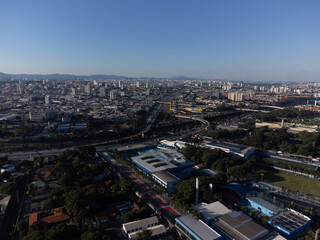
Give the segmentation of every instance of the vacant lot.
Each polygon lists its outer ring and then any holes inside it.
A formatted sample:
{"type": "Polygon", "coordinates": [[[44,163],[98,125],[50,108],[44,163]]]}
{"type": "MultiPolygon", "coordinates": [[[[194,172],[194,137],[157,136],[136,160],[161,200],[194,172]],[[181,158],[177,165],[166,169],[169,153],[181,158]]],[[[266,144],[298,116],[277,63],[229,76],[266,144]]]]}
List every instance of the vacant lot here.
{"type": "Polygon", "coordinates": [[[320,196],[320,181],[314,180],[307,178],[281,172],[278,171],[270,168],[262,167],[258,167],[258,170],[251,176],[259,181],[261,178],[261,173],[264,173],[263,177],[263,181],[268,182],[275,185],[286,188],[296,191],[307,193],[320,196]]]}

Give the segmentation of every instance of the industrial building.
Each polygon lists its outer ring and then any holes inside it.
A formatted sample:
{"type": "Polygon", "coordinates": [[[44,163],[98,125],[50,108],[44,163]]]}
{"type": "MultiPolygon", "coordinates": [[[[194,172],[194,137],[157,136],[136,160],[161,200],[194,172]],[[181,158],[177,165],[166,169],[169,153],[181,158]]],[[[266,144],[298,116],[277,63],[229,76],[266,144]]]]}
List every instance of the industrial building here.
{"type": "Polygon", "coordinates": [[[175,226],[178,231],[180,235],[187,239],[196,240],[215,240],[222,239],[221,235],[214,230],[201,220],[197,220],[189,214],[188,215],[184,215],[175,219],[175,226]]]}
{"type": "Polygon", "coordinates": [[[150,176],[158,183],[162,186],[166,188],[168,196],[170,196],[174,193],[176,189],[176,185],[181,181],[179,177],[175,175],[181,170],[189,167],[195,165],[195,163],[184,158],[180,154],[173,152],[166,152],[164,151],[160,153],[159,152],[153,153],[138,153],[142,155],[132,157],[131,159],[133,164],[140,170],[144,173],[150,176]]]}
{"type": "Polygon", "coordinates": [[[254,147],[250,147],[245,145],[231,143],[221,142],[216,141],[209,139],[206,140],[205,139],[201,145],[201,146],[212,149],[219,149],[223,151],[232,155],[236,155],[242,157],[246,159],[250,158],[254,153],[256,149],[254,147]]]}
{"type": "Polygon", "coordinates": [[[209,204],[205,203],[201,203],[192,207],[195,210],[203,216],[205,222],[220,234],[224,239],[233,240],[259,239],[278,240],[286,240],[280,234],[274,231],[270,232],[268,230],[261,226],[252,219],[246,215],[241,212],[236,212],[232,211],[226,207],[221,203],[217,201],[209,204]]]}
{"type": "Polygon", "coordinates": [[[132,157],[132,163],[137,166],[140,170],[149,175],[150,175],[153,173],[159,172],[165,170],[176,168],[177,166],[161,158],[156,155],[152,154],[148,155],[142,155],[134,157],[132,157]]]}
{"type": "Polygon", "coordinates": [[[265,214],[270,217],[271,217],[281,212],[283,209],[259,197],[257,197],[251,196],[253,197],[248,197],[246,198],[250,206],[265,214]]]}
{"type": "Polygon", "coordinates": [[[168,147],[172,149],[181,149],[186,146],[184,145],[188,143],[185,142],[177,140],[173,141],[165,140],[161,140],[160,142],[160,146],[168,147]]]}
{"type": "Polygon", "coordinates": [[[311,224],[311,219],[308,217],[294,210],[290,209],[285,209],[284,211],[279,214],[272,217],[271,219],[267,222],[281,233],[288,239],[290,239],[298,236],[304,232],[307,227],[311,224]]]}
{"type": "Polygon", "coordinates": [[[194,206],[193,207],[194,211],[195,210],[203,216],[206,223],[209,223],[210,221],[214,221],[220,216],[231,212],[231,210],[230,210],[221,203],[218,201],[208,204],[206,203],[201,203],[194,206]]]}
{"type": "MultiPolygon", "coordinates": [[[[225,152],[230,154],[235,155],[242,157],[246,159],[250,158],[254,153],[256,149],[253,147],[248,146],[244,145],[231,143],[215,141],[208,137],[206,137],[203,142],[200,146],[205,148],[214,149],[219,149],[225,152]]],[[[174,149],[182,149],[186,144],[190,144],[193,145],[193,143],[191,143],[180,141],[173,141],[163,140],[159,143],[163,146],[168,147],[174,149]]]]}
{"type": "Polygon", "coordinates": [[[166,188],[167,190],[168,196],[170,196],[174,193],[176,189],[176,185],[181,181],[180,179],[169,172],[167,171],[161,171],[152,174],[152,178],[162,186],[166,188]]]}
{"type": "Polygon", "coordinates": [[[212,227],[216,230],[225,238],[231,240],[233,239],[238,240],[256,240],[261,238],[269,234],[268,230],[255,222],[253,219],[241,212],[233,211],[234,212],[227,213],[219,217],[216,222],[212,223],[212,227]]]}

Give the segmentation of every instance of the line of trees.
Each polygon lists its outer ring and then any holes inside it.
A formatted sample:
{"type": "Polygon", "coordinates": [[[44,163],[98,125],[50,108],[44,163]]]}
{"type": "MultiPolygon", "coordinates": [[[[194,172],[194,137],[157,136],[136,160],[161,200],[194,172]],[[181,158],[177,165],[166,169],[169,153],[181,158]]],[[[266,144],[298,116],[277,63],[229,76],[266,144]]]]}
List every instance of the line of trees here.
{"type": "Polygon", "coordinates": [[[298,119],[302,120],[303,119],[307,119],[311,118],[318,117],[320,116],[320,114],[316,112],[307,110],[301,110],[293,108],[294,109],[284,109],[274,110],[268,113],[261,114],[257,116],[258,119],[262,121],[271,122],[281,121],[283,118],[292,119],[298,119]]]}
{"type": "Polygon", "coordinates": [[[240,179],[246,177],[249,172],[253,170],[256,159],[254,156],[249,161],[245,162],[242,157],[236,156],[232,156],[218,149],[211,149],[203,148],[193,145],[187,145],[182,152],[185,157],[198,164],[203,164],[209,168],[222,172],[230,176],[233,176],[240,179]]]}
{"type": "Polygon", "coordinates": [[[299,155],[310,156],[315,157],[320,156],[320,133],[314,133],[302,132],[296,135],[288,132],[285,128],[277,129],[272,130],[267,127],[262,127],[260,128],[256,128],[251,134],[247,135],[243,142],[248,145],[256,147],[261,149],[268,150],[281,150],[282,152],[295,153],[299,155]]]}

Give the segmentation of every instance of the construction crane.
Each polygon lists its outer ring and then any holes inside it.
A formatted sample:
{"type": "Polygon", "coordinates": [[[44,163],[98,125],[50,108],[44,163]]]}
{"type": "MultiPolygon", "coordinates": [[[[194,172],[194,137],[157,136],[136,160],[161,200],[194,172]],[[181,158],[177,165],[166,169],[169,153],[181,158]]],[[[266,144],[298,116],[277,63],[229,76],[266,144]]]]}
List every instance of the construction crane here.
{"type": "Polygon", "coordinates": [[[169,111],[172,112],[172,109],[174,105],[175,105],[177,109],[180,104],[180,108],[178,109],[182,110],[183,109],[191,111],[196,111],[201,112],[204,110],[200,108],[201,109],[191,108],[184,108],[183,106],[189,105],[186,103],[170,102],[156,101],[157,103],[168,104],[169,106],[169,111]]]}
{"type": "Polygon", "coordinates": [[[169,112],[173,111],[172,110],[172,102],[167,102],[157,101],[157,103],[168,104],[169,104],[169,112]]]}
{"type": "Polygon", "coordinates": [[[185,110],[192,111],[196,111],[201,112],[204,110],[201,108],[184,108],[185,110]]]}

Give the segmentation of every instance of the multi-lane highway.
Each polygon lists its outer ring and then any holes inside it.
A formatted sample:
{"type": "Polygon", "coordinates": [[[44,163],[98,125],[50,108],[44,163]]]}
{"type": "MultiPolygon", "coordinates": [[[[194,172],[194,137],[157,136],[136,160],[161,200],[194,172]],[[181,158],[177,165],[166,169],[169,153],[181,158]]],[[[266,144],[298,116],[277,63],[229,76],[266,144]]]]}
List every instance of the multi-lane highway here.
{"type": "MultiPolygon", "coordinates": [[[[119,143],[125,141],[129,141],[135,138],[144,134],[150,130],[158,114],[163,108],[163,104],[159,104],[147,120],[145,128],[140,132],[136,134],[125,137],[112,140],[89,144],[81,146],[94,146],[100,149],[104,149],[106,147],[112,147],[114,148],[130,144],[144,143],[148,144],[152,144],[156,143],[157,139],[149,139],[138,141],[133,142],[135,143],[119,143]]],[[[68,149],[71,150],[75,147],[68,147],[66,148],[59,148],[43,150],[32,150],[28,151],[12,152],[0,153],[0,157],[4,157],[7,156],[9,161],[28,160],[32,160],[37,157],[45,156],[49,156],[62,154],[62,152],[68,149]]],[[[175,115],[176,117],[183,118],[191,119],[202,122],[202,124],[200,127],[177,133],[170,137],[170,139],[184,137],[195,133],[203,130],[209,127],[210,123],[203,119],[195,116],[191,116],[175,115]]]]}

